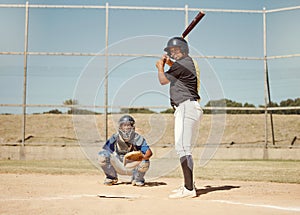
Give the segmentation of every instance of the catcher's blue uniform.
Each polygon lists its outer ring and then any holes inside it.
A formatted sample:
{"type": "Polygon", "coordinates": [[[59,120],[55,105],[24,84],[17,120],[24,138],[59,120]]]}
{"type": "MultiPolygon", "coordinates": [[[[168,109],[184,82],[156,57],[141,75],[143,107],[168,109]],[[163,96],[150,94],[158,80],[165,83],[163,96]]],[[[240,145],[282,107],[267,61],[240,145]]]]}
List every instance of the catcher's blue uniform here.
{"type": "Polygon", "coordinates": [[[121,141],[118,133],[117,133],[113,135],[108,139],[103,147],[103,149],[107,150],[111,153],[115,152],[120,155],[123,155],[131,151],[141,151],[144,155],[149,148],[149,147],[146,141],[142,136],[137,133],[135,133],[135,135],[133,139],[129,141],[128,146],[129,144],[129,150],[123,150],[117,147],[119,142],[121,141]],[[131,150],[130,148],[131,146],[131,150]]]}
{"type": "MultiPolygon", "coordinates": [[[[141,151],[144,155],[150,148],[146,141],[142,136],[137,133],[127,142],[124,142],[120,137],[118,133],[116,133],[109,138],[104,145],[102,149],[98,154],[99,158],[99,163],[105,174],[107,179],[117,180],[118,174],[122,174],[122,172],[118,172],[118,168],[114,167],[111,159],[118,160],[122,163],[125,154],[132,151],[141,151]]],[[[146,172],[149,168],[150,164],[150,160],[144,160],[132,170],[125,173],[124,174],[130,173],[132,176],[132,182],[142,183],[143,184],[145,180],[144,177],[146,172]]]]}

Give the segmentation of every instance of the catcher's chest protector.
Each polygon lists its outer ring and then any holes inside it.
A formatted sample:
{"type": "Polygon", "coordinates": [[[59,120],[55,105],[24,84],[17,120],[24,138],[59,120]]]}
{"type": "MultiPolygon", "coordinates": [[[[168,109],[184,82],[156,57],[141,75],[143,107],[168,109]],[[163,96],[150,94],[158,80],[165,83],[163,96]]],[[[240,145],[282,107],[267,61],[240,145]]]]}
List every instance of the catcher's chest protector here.
{"type": "Polygon", "coordinates": [[[125,154],[129,152],[134,150],[135,148],[133,144],[129,143],[127,143],[121,140],[121,138],[118,138],[116,142],[116,152],[119,154],[125,154]]]}

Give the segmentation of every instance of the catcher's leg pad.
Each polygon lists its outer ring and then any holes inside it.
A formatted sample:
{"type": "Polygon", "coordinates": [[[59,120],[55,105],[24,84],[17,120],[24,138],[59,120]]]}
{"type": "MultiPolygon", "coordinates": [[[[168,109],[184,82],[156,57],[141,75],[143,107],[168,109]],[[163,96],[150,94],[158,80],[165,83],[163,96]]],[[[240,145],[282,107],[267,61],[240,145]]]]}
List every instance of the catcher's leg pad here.
{"type": "Polygon", "coordinates": [[[100,166],[104,166],[108,163],[111,161],[109,161],[110,155],[107,151],[102,151],[98,153],[98,162],[100,166]]]}
{"type": "Polygon", "coordinates": [[[150,162],[149,161],[145,161],[145,160],[141,162],[137,167],[137,171],[140,172],[144,172],[148,171],[148,170],[150,166],[150,162]]]}

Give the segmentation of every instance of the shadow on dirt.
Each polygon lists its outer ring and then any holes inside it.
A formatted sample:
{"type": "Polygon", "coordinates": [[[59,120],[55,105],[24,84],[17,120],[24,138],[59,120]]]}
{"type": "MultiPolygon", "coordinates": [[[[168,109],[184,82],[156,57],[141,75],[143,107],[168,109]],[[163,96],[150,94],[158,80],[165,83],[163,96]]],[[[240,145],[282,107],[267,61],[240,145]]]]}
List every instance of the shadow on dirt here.
{"type": "Polygon", "coordinates": [[[146,181],[145,186],[152,187],[166,185],[168,184],[164,182],[147,182],[146,181]]]}
{"type": "MultiPolygon", "coordinates": [[[[145,185],[143,186],[148,187],[153,187],[167,185],[167,183],[163,182],[145,182],[145,185]]],[[[117,183],[117,185],[131,185],[131,182],[119,182],[121,183],[117,183]]]]}
{"type": "Polygon", "coordinates": [[[218,186],[214,187],[210,186],[205,186],[205,188],[201,189],[196,189],[197,196],[203,195],[211,192],[218,191],[229,190],[233,189],[240,188],[240,186],[234,186],[226,185],[224,186],[218,186]]]}

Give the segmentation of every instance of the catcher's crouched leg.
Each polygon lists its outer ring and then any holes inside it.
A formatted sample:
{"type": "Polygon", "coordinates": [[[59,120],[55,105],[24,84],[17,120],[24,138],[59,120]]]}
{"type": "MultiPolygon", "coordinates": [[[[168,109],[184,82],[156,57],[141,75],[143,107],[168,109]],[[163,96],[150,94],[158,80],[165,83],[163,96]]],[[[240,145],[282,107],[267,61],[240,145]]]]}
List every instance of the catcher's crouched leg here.
{"type": "Polygon", "coordinates": [[[142,186],[144,185],[145,181],[144,177],[150,166],[150,161],[148,160],[146,161],[144,160],[134,169],[133,174],[132,183],[133,185],[142,186]]]}
{"type": "Polygon", "coordinates": [[[110,156],[110,153],[108,151],[104,150],[103,150],[99,152],[98,155],[98,162],[101,167],[102,167],[110,163],[110,158],[109,160],[110,156]]]}
{"type": "Polygon", "coordinates": [[[106,150],[103,150],[98,153],[98,162],[100,166],[104,172],[106,176],[106,178],[111,179],[117,179],[117,173],[114,167],[112,166],[110,158],[111,154],[111,153],[106,150]]]}
{"type": "Polygon", "coordinates": [[[146,173],[146,170],[147,172],[150,166],[150,161],[143,160],[137,167],[137,171],[140,172],[146,173]]]}

